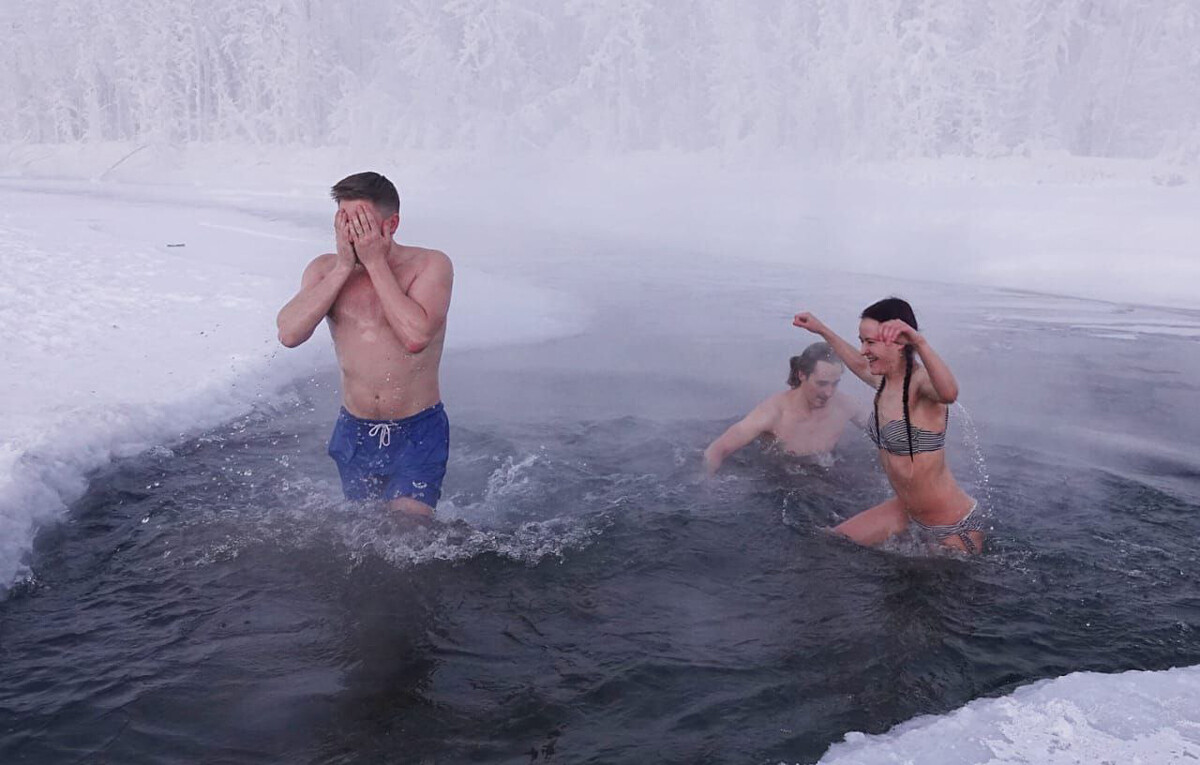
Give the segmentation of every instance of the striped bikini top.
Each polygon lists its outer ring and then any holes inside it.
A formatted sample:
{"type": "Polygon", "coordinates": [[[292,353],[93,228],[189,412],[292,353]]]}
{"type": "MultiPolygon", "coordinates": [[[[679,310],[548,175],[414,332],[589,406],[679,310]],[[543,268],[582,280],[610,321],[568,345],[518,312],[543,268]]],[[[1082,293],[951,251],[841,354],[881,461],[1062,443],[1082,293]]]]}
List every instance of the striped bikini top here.
{"type": "MultiPolygon", "coordinates": [[[[876,446],[896,455],[905,456],[910,455],[907,429],[903,419],[893,420],[882,426],[882,438],[877,429],[875,417],[868,421],[867,434],[876,446]]],[[[912,454],[941,451],[945,447],[946,431],[935,432],[913,426],[911,430],[912,438],[912,454]]],[[[948,429],[949,407],[946,408],[946,425],[948,429]]]]}

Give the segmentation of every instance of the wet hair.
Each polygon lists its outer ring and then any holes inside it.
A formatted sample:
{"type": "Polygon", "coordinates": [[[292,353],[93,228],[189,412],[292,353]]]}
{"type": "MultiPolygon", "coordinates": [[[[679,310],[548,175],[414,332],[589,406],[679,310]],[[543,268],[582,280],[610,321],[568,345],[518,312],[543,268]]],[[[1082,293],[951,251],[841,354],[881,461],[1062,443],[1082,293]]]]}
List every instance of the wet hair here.
{"type": "Polygon", "coordinates": [[[825,342],[816,342],[807,347],[800,355],[791,357],[789,361],[790,371],[787,383],[793,390],[801,385],[800,375],[808,376],[812,374],[818,362],[822,361],[841,365],[841,361],[829,344],[825,342]]]}
{"type": "MultiPolygon", "coordinates": [[[[862,312],[860,318],[874,320],[881,323],[896,319],[902,320],[915,330],[919,329],[916,317],[910,304],[905,300],[895,297],[888,297],[869,306],[862,312]]],[[[910,460],[915,459],[909,408],[909,388],[914,367],[913,348],[910,344],[903,347],[906,366],[902,392],[903,415],[908,441],[910,460]]],[[[886,377],[883,377],[876,392],[873,409],[876,433],[882,438],[882,434],[879,428],[878,403],[886,383],[886,377]]]]}
{"type": "Polygon", "coordinates": [[[399,213],[399,196],[394,184],[384,176],[375,172],[363,172],[348,176],[335,184],[331,189],[331,197],[336,202],[359,200],[369,201],[379,210],[390,215],[399,213]]]}

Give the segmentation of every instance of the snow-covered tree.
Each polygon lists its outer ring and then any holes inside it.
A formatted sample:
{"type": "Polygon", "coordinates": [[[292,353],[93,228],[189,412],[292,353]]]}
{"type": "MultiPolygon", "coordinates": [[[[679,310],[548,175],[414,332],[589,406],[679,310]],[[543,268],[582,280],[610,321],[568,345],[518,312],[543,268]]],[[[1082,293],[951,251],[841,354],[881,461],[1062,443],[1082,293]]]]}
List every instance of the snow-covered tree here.
{"type": "Polygon", "coordinates": [[[0,3],[0,98],[0,143],[127,141],[140,143],[238,140],[256,143],[352,144],[390,149],[453,149],[499,151],[680,149],[864,158],[1009,154],[1061,148],[1082,155],[1200,159],[1200,4],[1193,0],[709,0],[369,0],[338,4],[301,0],[45,0],[22,6],[0,3]]]}

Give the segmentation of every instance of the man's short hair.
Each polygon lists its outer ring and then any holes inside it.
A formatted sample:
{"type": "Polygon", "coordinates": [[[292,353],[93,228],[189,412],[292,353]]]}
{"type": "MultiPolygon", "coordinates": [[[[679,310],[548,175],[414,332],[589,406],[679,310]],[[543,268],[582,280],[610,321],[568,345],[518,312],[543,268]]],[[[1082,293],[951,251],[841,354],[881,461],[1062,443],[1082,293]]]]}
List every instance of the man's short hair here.
{"type": "Polygon", "coordinates": [[[394,184],[384,176],[375,172],[363,172],[348,176],[335,184],[331,189],[331,197],[336,202],[355,200],[369,200],[377,209],[389,215],[399,213],[399,196],[394,184]]]}
{"type": "Polygon", "coordinates": [[[787,383],[793,389],[801,385],[800,375],[807,376],[811,375],[817,363],[821,361],[841,365],[842,362],[828,343],[819,341],[810,345],[798,356],[790,357],[790,372],[787,383]]]}

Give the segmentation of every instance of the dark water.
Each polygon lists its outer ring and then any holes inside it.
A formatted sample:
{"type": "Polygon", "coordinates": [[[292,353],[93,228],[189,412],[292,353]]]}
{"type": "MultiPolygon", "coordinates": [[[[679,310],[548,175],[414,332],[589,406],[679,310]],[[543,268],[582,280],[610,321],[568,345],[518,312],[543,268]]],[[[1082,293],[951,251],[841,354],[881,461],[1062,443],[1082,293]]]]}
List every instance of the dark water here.
{"type": "MultiPolygon", "coordinates": [[[[785,327],[794,301],[715,278],[689,286],[598,291],[592,329],[582,336],[531,346],[450,354],[444,367],[445,394],[452,421],[452,458],[437,530],[408,529],[375,511],[339,504],[333,466],[322,453],[337,402],[331,375],[300,382],[286,397],[229,426],[113,466],[96,476],[65,522],[40,534],[34,560],[37,583],[0,601],[0,762],[499,762],[812,762],[849,730],[878,732],[918,714],[939,713],[1039,678],[1081,670],[1110,672],[1200,663],[1200,461],[1188,447],[1198,426],[1195,338],[1073,326],[1074,314],[1135,325],[1145,312],[1031,296],[908,285],[927,327],[959,374],[967,410],[952,415],[955,472],[990,506],[995,527],[987,554],[974,560],[927,554],[905,543],[888,550],[863,550],[817,530],[888,496],[885,482],[863,438],[848,434],[833,466],[792,462],[748,448],[714,482],[698,480],[700,450],[737,414],[784,383],[786,357],[811,340],[785,327]]],[[[880,285],[833,286],[816,285],[830,315],[847,315],[882,291],[880,285]]]]}

